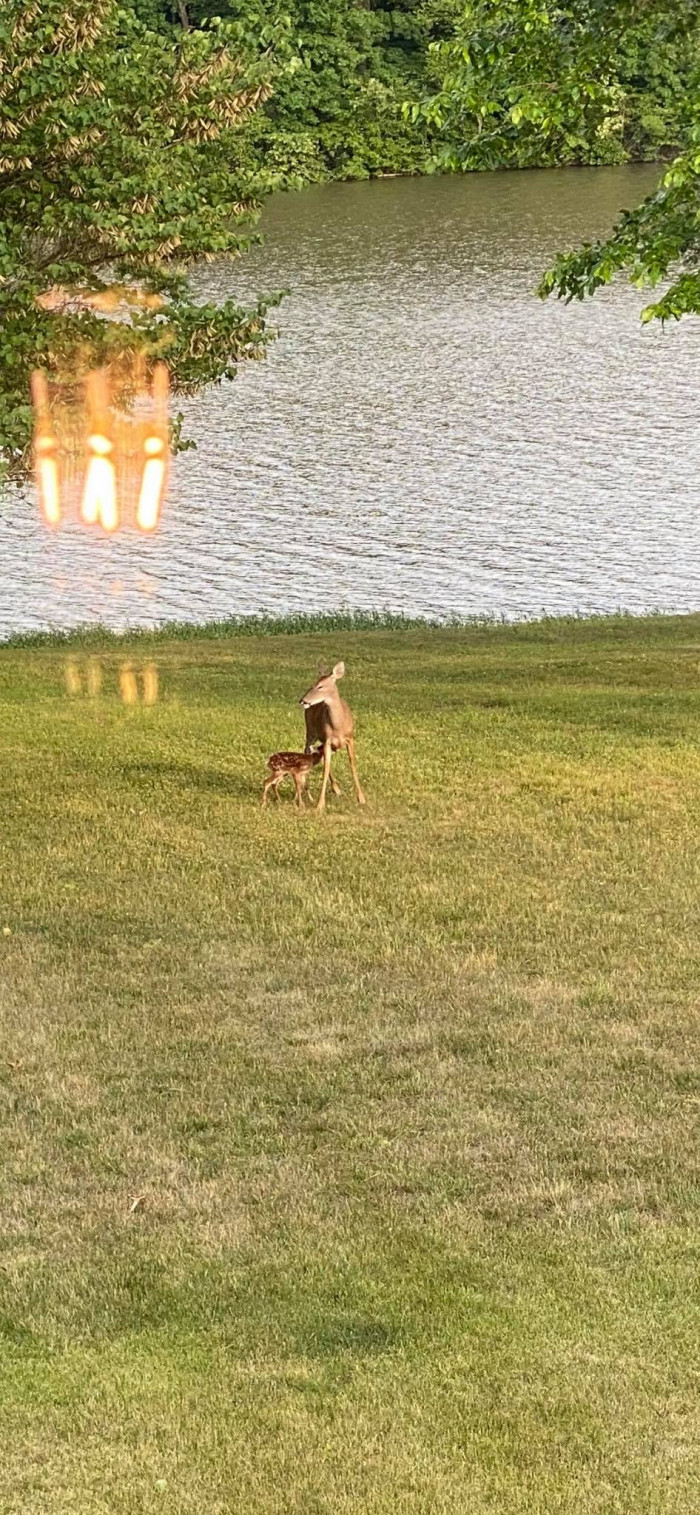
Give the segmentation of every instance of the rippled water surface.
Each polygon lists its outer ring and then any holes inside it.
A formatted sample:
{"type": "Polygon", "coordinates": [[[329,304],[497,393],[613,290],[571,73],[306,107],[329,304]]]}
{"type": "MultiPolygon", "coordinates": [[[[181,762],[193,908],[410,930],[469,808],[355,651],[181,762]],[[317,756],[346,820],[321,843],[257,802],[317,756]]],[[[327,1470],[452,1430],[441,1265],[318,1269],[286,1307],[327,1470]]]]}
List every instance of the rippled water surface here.
{"type": "Polygon", "coordinates": [[[171,619],[201,619],[263,610],[383,608],[433,615],[487,613],[511,616],[596,610],[700,607],[700,447],[697,422],[700,387],[700,325],[690,322],[665,332],[639,326],[640,295],[623,284],[580,307],[538,302],[531,291],[554,252],[607,229],[620,209],[634,204],[656,181],[654,168],[489,175],[324,186],[273,200],[263,221],[267,244],[235,267],[208,267],[196,280],[202,296],[291,288],[278,317],[283,332],[265,365],[250,366],[235,383],[187,404],[188,427],[199,448],[179,459],[162,529],[152,542],[130,534],[104,541],[76,528],[49,535],[38,523],[33,502],[11,494],[0,512],[0,632],[99,619],[116,627],[171,619]]]}

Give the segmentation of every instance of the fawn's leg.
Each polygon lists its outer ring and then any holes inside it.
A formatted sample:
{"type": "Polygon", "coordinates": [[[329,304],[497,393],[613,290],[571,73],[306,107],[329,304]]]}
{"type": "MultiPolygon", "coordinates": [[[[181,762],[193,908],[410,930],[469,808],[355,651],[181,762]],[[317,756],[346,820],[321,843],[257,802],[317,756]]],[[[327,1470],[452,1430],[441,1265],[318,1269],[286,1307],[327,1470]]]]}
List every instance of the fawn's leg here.
{"type": "Polygon", "coordinates": [[[325,808],[326,794],[329,779],[332,754],[332,746],[329,739],[324,745],[324,754],[323,777],[322,785],[316,809],[322,812],[325,808]]]}
{"type": "Polygon", "coordinates": [[[262,801],[262,808],[266,807],[268,798],[268,794],[271,788],[274,796],[277,800],[277,792],[276,787],[278,780],[274,775],[269,778],[266,781],[263,788],[262,801]]]}
{"type": "Polygon", "coordinates": [[[355,747],[354,738],[350,737],[347,741],[347,750],[354,783],[357,800],[358,804],[364,805],[366,801],[360,783],[355,758],[355,747]]]}
{"type": "Polygon", "coordinates": [[[340,797],[342,793],[341,786],[337,783],[331,771],[329,775],[329,781],[333,796],[340,797]]]}
{"type": "Polygon", "coordinates": [[[293,774],[295,786],[295,803],[298,809],[304,809],[304,792],[306,781],[306,774],[296,773],[293,774]]]}

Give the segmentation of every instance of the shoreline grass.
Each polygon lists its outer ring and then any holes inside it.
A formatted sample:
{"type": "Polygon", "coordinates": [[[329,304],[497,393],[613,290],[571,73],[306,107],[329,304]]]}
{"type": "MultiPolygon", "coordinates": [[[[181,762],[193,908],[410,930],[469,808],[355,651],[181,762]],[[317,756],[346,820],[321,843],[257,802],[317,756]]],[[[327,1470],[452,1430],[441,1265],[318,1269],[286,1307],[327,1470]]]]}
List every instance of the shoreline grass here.
{"type": "Polygon", "coordinates": [[[697,1144],[700,850],[700,615],[446,627],[330,624],[260,633],[113,638],[0,647],[0,744],[3,784],[0,878],[0,1515],[554,1515],[695,1515],[700,1474],[697,1354],[700,1259],[700,1152],[697,1144]],[[358,766],[369,804],[357,809],[342,757],[336,767],[344,793],[323,816],[259,804],[266,752],[303,742],[300,696],[321,657],[346,660],[343,690],[358,719],[358,766]],[[136,677],[152,661],[159,675],[158,703],[124,705],[118,680],[125,653],[136,677]]]}
{"type": "Polygon", "coordinates": [[[547,628],[564,629],[584,623],[592,628],[664,623],[674,626],[680,621],[687,622],[700,613],[667,611],[633,612],[620,609],[606,612],[585,612],[557,615],[546,614],[519,619],[488,615],[429,617],[382,610],[369,611],[342,609],[336,611],[308,613],[294,612],[279,616],[259,613],[201,621],[162,621],[147,627],[127,627],[118,632],[100,622],[87,622],[73,627],[20,631],[0,637],[0,649],[89,647],[93,645],[114,645],[251,636],[278,636],[349,631],[467,631],[506,628],[516,635],[547,628]]]}

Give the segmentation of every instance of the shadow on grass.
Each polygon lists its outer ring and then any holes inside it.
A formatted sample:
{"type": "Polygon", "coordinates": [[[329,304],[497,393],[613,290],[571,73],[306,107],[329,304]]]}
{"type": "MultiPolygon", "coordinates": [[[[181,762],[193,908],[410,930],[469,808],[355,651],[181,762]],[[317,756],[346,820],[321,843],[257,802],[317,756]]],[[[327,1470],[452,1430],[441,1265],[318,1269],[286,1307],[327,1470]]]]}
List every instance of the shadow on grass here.
{"type": "Polygon", "coordinates": [[[391,1350],[403,1344],[403,1336],[398,1328],[380,1321],[344,1315],[338,1316],[322,1316],[299,1331],[296,1346],[301,1355],[322,1360],[349,1352],[358,1357],[374,1356],[391,1350]]]}
{"type": "Polygon", "coordinates": [[[259,800],[265,773],[264,761],[260,765],[260,779],[253,780],[239,773],[228,773],[218,770],[203,768],[194,764],[172,763],[154,761],[123,765],[121,769],[122,776],[134,783],[143,782],[150,784],[160,780],[183,789],[193,789],[247,799],[254,797],[259,800]]]}

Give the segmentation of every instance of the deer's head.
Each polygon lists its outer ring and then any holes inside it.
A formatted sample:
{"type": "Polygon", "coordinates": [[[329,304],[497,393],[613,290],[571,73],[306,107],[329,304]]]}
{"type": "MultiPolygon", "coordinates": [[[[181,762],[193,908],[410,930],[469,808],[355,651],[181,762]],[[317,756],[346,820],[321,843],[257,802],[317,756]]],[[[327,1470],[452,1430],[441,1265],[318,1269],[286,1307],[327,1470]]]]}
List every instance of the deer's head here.
{"type": "Polygon", "coordinates": [[[300,704],[306,709],[318,704],[329,703],[333,700],[336,693],[337,680],[343,676],[345,671],[345,664],[341,661],[335,665],[331,672],[323,674],[301,699],[300,704]]]}

